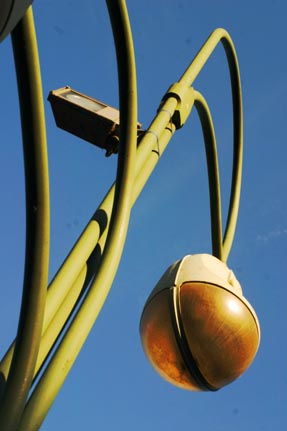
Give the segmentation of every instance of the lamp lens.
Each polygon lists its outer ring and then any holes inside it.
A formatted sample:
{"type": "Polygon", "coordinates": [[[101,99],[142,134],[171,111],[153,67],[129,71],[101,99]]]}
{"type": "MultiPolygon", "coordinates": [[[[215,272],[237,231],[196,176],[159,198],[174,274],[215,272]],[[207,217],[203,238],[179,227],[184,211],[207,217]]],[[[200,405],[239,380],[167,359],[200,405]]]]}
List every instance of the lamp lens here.
{"type": "Polygon", "coordinates": [[[195,390],[199,389],[196,383],[188,371],[177,345],[170,315],[170,308],[169,304],[170,294],[170,289],[164,289],[159,294],[154,296],[150,302],[146,304],[141,320],[140,326],[140,330],[143,347],[147,357],[154,368],[164,379],[177,386],[184,389],[195,390]]]}
{"type": "Polygon", "coordinates": [[[105,107],[106,106],[96,101],[86,98],[71,91],[63,94],[61,96],[68,100],[77,105],[94,112],[97,112],[105,107]]]}
{"type": "Polygon", "coordinates": [[[251,311],[247,305],[247,301],[242,300],[236,295],[219,286],[196,282],[187,282],[180,287],[180,311],[184,329],[191,352],[202,373],[211,384],[217,387],[222,387],[239,377],[250,365],[258,348],[259,337],[257,323],[251,311]]]}

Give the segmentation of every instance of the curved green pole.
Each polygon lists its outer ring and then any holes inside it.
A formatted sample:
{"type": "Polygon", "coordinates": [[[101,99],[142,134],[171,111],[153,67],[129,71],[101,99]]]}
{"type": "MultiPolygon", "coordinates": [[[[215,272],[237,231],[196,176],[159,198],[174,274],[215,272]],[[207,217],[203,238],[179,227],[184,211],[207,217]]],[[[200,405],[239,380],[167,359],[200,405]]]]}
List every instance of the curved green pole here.
{"type": "Polygon", "coordinates": [[[240,197],[242,172],[243,146],[243,124],[242,101],[241,85],[239,67],[238,61],[235,48],[231,38],[227,31],[223,29],[216,29],[209,37],[179,81],[189,87],[191,86],[201,70],[215,49],[219,42],[222,42],[227,57],[230,73],[232,94],[233,106],[233,125],[234,129],[233,144],[233,165],[231,190],[228,214],[223,241],[222,256],[222,260],[226,261],[230,252],[235,232],[238,214],[240,197]]]}
{"type": "Polygon", "coordinates": [[[113,29],[117,54],[120,89],[120,121],[121,125],[119,157],[114,202],[109,231],[99,272],[89,291],[86,299],[71,325],[69,332],[61,344],[56,354],[30,399],[23,415],[19,430],[32,431],[38,429],[52,404],[86,338],[104,302],[114,278],[121,256],[127,231],[132,201],[137,135],[137,112],[136,79],[133,45],[126,6],[123,0],[109,0],[107,1],[113,29]],[[59,357],[63,354],[70,356],[64,367],[57,367],[59,357]]]}
{"type": "Polygon", "coordinates": [[[213,255],[222,260],[222,223],[221,208],[220,185],[219,171],[217,151],[216,140],[212,118],[208,105],[205,99],[198,91],[194,91],[194,103],[198,113],[201,122],[204,138],[208,171],[210,206],[211,223],[212,249],[213,255]]]}
{"type": "Polygon", "coordinates": [[[23,18],[12,33],[12,38],[17,76],[21,115],[25,168],[26,206],[26,249],[24,283],[20,316],[15,348],[8,378],[1,403],[0,420],[1,431],[16,430],[21,415],[30,389],[40,343],[48,277],[49,243],[49,188],[45,122],[40,69],[35,31],[32,10],[31,6],[23,18]]]}

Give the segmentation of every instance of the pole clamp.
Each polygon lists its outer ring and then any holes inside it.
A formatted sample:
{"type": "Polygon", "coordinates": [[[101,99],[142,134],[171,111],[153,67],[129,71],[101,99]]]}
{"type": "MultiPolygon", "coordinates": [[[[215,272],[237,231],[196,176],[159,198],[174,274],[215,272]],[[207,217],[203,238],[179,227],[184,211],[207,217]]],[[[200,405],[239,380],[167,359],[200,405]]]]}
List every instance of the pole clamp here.
{"type": "Polygon", "coordinates": [[[172,121],[177,129],[181,128],[184,124],[190,114],[192,107],[194,103],[194,88],[186,86],[187,85],[182,83],[178,82],[172,85],[168,90],[161,101],[164,102],[170,97],[173,97],[177,99],[178,105],[176,109],[172,118],[172,121]]]}

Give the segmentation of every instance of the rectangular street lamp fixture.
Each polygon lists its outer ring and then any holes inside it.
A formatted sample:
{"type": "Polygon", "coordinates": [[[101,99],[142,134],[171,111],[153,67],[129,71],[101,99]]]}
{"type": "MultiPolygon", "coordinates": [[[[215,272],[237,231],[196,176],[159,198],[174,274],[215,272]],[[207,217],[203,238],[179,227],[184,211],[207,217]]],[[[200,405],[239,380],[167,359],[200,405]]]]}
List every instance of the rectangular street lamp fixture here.
{"type": "Polygon", "coordinates": [[[68,86],[50,92],[48,98],[51,104],[55,120],[58,127],[67,131],[97,146],[106,150],[106,156],[110,155],[118,152],[119,136],[119,123],[120,111],[114,108],[72,89],[68,86]]]}

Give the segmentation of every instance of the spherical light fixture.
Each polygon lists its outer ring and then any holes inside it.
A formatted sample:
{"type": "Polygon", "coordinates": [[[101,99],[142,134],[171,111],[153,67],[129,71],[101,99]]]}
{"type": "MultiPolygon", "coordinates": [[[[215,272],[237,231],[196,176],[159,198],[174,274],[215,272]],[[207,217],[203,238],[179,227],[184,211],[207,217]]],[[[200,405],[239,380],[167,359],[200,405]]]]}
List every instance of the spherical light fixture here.
{"type": "Polygon", "coordinates": [[[161,376],[173,384],[182,388],[192,390],[215,391],[230,383],[242,374],[249,366],[253,360],[259,347],[260,337],[260,328],[256,314],[252,307],[242,294],[242,290],[232,271],[225,264],[215,257],[205,254],[189,255],[169,267],[152,292],[147,301],[142,314],[140,325],[140,332],[143,346],[145,353],[152,365],[161,376]]]}

